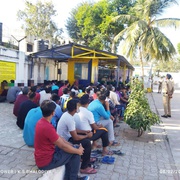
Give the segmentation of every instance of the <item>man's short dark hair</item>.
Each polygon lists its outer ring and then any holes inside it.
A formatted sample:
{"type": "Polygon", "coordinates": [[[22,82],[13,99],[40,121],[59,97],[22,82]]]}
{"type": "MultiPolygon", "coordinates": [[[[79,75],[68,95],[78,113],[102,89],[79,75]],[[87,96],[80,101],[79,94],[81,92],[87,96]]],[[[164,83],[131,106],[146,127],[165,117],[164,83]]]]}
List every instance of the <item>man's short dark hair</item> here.
{"type": "Polygon", "coordinates": [[[47,93],[51,93],[51,87],[45,87],[45,92],[47,93]]]}
{"type": "Polygon", "coordinates": [[[104,101],[105,101],[106,97],[102,92],[98,97],[99,100],[104,101]]]}
{"type": "Polygon", "coordinates": [[[89,104],[89,95],[88,94],[84,94],[80,99],[80,104],[83,105],[89,104]]]}
{"type": "Polygon", "coordinates": [[[70,113],[71,112],[77,109],[77,105],[78,101],[74,99],[70,100],[67,102],[67,109],[70,113]]]}
{"type": "Polygon", "coordinates": [[[171,75],[169,74],[166,75],[167,79],[171,79],[171,75]]]}
{"type": "Polygon", "coordinates": [[[29,99],[33,99],[36,95],[36,93],[34,92],[30,92],[28,95],[29,99]]]}
{"type": "Polygon", "coordinates": [[[29,89],[33,92],[36,92],[37,88],[37,86],[33,86],[29,89]]]}
{"type": "Polygon", "coordinates": [[[63,94],[68,94],[68,88],[63,88],[63,94]]]}
{"type": "Polygon", "coordinates": [[[60,100],[60,98],[57,94],[53,93],[51,96],[51,99],[55,102],[59,100],[60,100]]]}
{"type": "Polygon", "coordinates": [[[77,94],[73,91],[72,92],[71,90],[70,95],[73,99],[76,95],[77,94]]]}
{"type": "Polygon", "coordinates": [[[29,89],[26,85],[22,90],[22,94],[25,95],[27,95],[29,91],[29,89]]]}
{"type": "Polygon", "coordinates": [[[106,90],[104,94],[107,98],[108,97],[110,96],[110,91],[108,90],[106,90]]]}
{"type": "Polygon", "coordinates": [[[56,105],[53,101],[49,100],[44,100],[41,105],[40,107],[42,111],[43,117],[47,117],[51,115],[54,111],[56,107],[56,105]]]}
{"type": "Polygon", "coordinates": [[[64,84],[67,85],[69,82],[67,79],[64,84]]]}

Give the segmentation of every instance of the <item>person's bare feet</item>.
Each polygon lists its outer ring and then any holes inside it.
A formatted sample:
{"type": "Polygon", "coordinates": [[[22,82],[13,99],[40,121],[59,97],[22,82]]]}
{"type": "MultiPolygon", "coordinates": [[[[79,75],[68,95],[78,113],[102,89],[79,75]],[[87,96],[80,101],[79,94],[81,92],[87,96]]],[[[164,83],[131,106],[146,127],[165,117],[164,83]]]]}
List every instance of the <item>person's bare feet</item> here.
{"type": "Polygon", "coordinates": [[[101,148],[102,148],[102,146],[97,144],[97,142],[95,140],[92,145],[92,149],[101,148]]]}

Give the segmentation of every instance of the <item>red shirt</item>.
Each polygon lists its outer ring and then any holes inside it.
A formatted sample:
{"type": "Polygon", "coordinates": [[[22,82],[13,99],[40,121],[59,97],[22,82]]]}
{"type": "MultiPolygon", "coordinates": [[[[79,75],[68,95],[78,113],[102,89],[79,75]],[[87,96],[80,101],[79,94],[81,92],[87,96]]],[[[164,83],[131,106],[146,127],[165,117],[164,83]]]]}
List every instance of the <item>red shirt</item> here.
{"type": "Polygon", "coordinates": [[[16,100],[14,104],[13,113],[17,118],[18,114],[20,107],[22,103],[28,100],[28,96],[23,94],[19,94],[21,95],[18,95],[16,100]]]}
{"type": "Polygon", "coordinates": [[[62,96],[63,94],[63,89],[67,87],[67,85],[63,85],[58,91],[58,96],[62,96]]]}
{"type": "Polygon", "coordinates": [[[40,94],[36,92],[36,95],[33,102],[37,104],[38,105],[39,105],[40,95],[40,94]]]}
{"type": "Polygon", "coordinates": [[[43,118],[41,118],[37,123],[35,130],[35,141],[34,145],[35,151],[34,153],[36,164],[39,167],[43,167],[47,165],[52,161],[53,155],[55,151],[55,147],[54,142],[58,140],[59,136],[56,132],[55,128],[45,119],[43,118]]]}

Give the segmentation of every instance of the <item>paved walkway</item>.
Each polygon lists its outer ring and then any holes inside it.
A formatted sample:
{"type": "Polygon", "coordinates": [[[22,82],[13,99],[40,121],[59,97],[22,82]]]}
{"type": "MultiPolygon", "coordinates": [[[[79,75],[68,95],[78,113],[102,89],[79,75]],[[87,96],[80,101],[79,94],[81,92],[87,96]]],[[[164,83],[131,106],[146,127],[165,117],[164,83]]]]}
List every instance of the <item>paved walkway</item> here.
{"type": "MultiPolygon", "coordinates": [[[[120,149],[127,154],[123,156],[112,155],[116,158],[114,165],[101,164],[97,174],[91,175],[90,176],[92,180],[167,180],[179,180],[180,166],[180,126],[178,122],[180,115],[180,93],[176,92],[172,100],[172,118],[166,119],[162,119],[163,123],[158,126],[153,126],[151,132],[145,132],[141,137],[137,137],[137,132],[124,123],[120,123],[120,128],[115,129],[119,135],[116,140],[120,140],[121,146],[112,149],[120,149]]],[[[1,116],[0,117],[0,180],[8,179],[17,180],[35,180],[42,176],[43,172],[38,172],[37,168],[35,165],[33,153],[34,148],[30,148],[25,145],[22,136],[22,132],[16,125],[16,119],[12,113],[13,104],[5,103],[0,103],[1,116]]],[[[162,99],[161,95],[156,92],[147,94],[150,105],[153,111],[163,115],[162,103],[162,99]]]]}

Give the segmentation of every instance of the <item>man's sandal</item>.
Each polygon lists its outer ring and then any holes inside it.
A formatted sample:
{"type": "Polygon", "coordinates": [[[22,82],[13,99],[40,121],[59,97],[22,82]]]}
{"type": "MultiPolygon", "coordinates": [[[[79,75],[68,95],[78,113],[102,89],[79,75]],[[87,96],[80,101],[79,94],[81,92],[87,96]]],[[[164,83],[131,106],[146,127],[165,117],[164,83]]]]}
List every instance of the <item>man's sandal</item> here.
{"type": "Polygon", "coordinates": [[[84,169],[80,169],[80,173],[83,174],[94,174],[98,172],[93,168],[91,167],[88,167],[84,169]]]}

